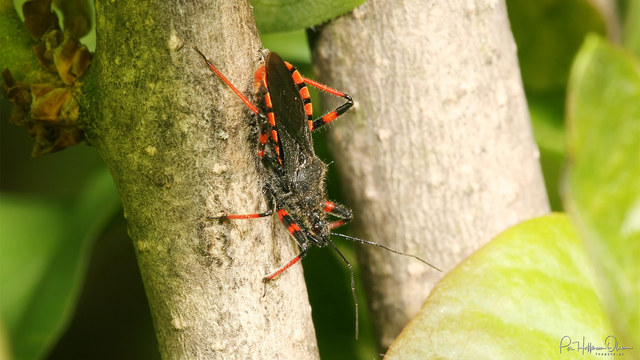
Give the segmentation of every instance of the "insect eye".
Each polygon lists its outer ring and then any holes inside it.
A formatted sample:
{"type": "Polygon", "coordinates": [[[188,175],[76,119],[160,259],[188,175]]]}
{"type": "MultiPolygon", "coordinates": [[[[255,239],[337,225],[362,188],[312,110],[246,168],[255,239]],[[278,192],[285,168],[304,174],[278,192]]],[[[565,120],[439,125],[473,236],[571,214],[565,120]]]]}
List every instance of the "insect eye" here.
{"type": "Polygon", "coordinates": [[[318,235],[322,234],[326,226],[325,222],[324,221],[321,217],[316,214],[315,213],[312,217],[312,224],[311,228],[312,232],[313,232],[318,235]]]}

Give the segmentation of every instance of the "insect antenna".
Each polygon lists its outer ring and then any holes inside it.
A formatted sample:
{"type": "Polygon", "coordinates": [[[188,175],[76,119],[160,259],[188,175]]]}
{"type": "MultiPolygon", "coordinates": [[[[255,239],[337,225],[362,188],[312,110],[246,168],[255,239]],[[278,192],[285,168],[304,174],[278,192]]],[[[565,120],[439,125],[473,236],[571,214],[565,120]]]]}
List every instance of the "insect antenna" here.
{"type": "Polygon", "coordinates": [[[344,238],[356,242],[376,246],[384,249],[396,254],[414,258],[423,263],[440,272],[442,272],[442,270],[433,265],[421,258],[415,255],[404,253],[390,248],[381,244],[375,242],[369,241],[354,237],[338,233],[331,233],[332,236],[336,236],[344,238]]]}
{"type": "Polygon", "coordinates": [[[333,242],[329,239],[328,243],[332,246],[349,268],[350,274],[351,289],[354,301],[355,307],[355,337],[357,341],[359,334],[359,306],[355,289],[355,284],[353,267],[333,242]]]}

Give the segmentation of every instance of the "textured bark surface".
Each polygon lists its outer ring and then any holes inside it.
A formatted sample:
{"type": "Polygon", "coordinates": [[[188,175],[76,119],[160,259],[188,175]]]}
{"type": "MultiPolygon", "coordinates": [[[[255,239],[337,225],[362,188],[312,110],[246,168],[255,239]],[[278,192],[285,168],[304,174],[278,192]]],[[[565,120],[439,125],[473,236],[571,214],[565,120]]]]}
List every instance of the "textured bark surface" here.
{"type": "MultiPolygon", "coordinates": [[[[314,60],[319,80],[351,94],[356,102],[356,109],[334,125],[330,135],[335,158],[342,177],[344,189],[354,210],[357,235],[424,258],[445,271],[441,274],[416,261],[371,247],[362,248],[359,253],[378,339],[385,349],[409,320],[418,312],[432,287],[446,272],[507,227],[529,218],[550,212],[520,77],[515,47],[503,1],[476,1],[370,0],[350,14],[320,29],[314,41],[314,60]]],[[[336,104],[327,100],[326,109],[336,104]]]]}
{"type": "Polygon", "coordinates": [[[244,221],[206,221],[206,217],[224,213],[250,213],[266,210],[249,131],[250,113],[235,95],[210,72],[193,48],[197,46],[245,93],[252,94],[254,72],[258,65],[260,45],[248,1],[125,2],[104,0],[96,2],[97,18],[97,46],[94,61],[85,85],[86,100],[82,113],[90,115],[85,124],[88,141],[98,148],[110,168],[122,199],[130,236],[133,240],[162,355],[165,359],[311,359],[319,357],[301,266],[296,266],[267,286],[264,298],[262,277],[287,261],[298,252],[284,228],[272,218],[244,221]]]}

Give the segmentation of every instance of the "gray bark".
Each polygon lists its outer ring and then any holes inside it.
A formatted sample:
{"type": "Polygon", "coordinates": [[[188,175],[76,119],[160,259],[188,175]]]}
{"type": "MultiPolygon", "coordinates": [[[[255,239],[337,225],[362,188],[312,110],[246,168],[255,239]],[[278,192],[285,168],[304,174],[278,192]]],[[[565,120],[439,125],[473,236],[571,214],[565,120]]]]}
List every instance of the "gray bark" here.
{"type": "Polygon", "coordinates": [[[121,196],[130,235],[133,240],[162,355],[166,359],[313,359],[319,357],[301,267],[296,265],[275,281],[267,285],[264,298],[262,277],[295,256],[297,250],[284,228],[272,217],[254,220],[207,221],[206,217],[224,213],[254,213],[266,210],[249,130],[250,113],[235,95],[210,72],[193,47],[198,46],[244,94],[252,94],[253,74],[258,65],[260,44],[248,1],[135,2],[100,0],[96,2],[97,18],[97,45],[95,57],[85,85],[86,100],[83,107],[87,140],[98,149],[110,168],[121,196]]]}
{"type": "MultiPolygon", "coordinates": [[[[349,14],[320,29],[315,40],[314,59],[319,80],[351,94],[357,107],[333,126],[329,136],[349,204],[354,208],[356,235],[422,257],[445,271],[440,273],[412,259],[395,255],[375,247],[361,247],[359,254],[378,341],[385,349],[406,324],[419,310],[435,283],[458,263],[503,230],[523,220],[550,212],[539,162],[539,153],[533,138],[516,55],[516,49],[509,25],[504,1],[476,1],[370,0],[349,14]]],[[[330,100],[325,108],[331,108],[337,102],[330,100]]]]}

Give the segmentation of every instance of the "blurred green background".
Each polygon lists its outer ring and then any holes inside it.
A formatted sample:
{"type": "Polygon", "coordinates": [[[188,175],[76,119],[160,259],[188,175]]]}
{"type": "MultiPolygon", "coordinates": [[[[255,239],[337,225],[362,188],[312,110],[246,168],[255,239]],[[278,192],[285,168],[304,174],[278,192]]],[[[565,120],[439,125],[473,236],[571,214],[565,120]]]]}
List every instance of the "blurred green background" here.
{"type": "MultiPolygon", "coordinates": [[[[132,246],[113,185],[102,161],[94,148],[82,144],[44,157],[30,158],[32,141],[23,129],[9,124],[7,119],[12,105],[5,96],[0,96],[0,157],[0,284],[2,293],[0,335],[0,358],[9,351],[9,344],[20,343],[13,350],[19,358],[78,359],[159,359],[157,345],[132,246]]],[[[586,35],[594,32],[609,38],[637,56],[640,52],[640,6],[638,1],[618,1],[614,17],[607,17],[588,0],[508,0],[507,4],[512,28],[518,47],[522,76],[549,196],[554,210],[562,210],[558,188],[559,178],[563,167],[565,146],[564,124],[566,91],[570,66],[586,35]]],[[[321,356],[325,359],[372,359],[380,357],[374,343],[361,281],[356,279],[360,309],[360,340],[354,340],[354,311],[347,268],[331,249],[313,249],[303,262],[321,356]]],[[[256,0],[252,1],[265,48],[275,51],[299,68],[304,75],[312,77],[310,52],[304,28],[339,15],[363,1],[345,2],[348,6],[337,8],[332,1],[299,1],[297,7],[281,1],[282,5],[267,6],[256,0]],[[309,9],[310,3],[325,3],[325,7],[309,9]],[[295,18],[298,22],[276,21],[295,18]]],[[[317,153],[327,164],[333,162],[325,141],[326,132],[320,131],[314,138],[317,153]]],[[[329,198],[342,201],[335,167],[331,166],[327,182],[329,198]]],[[[352,245],[336,241],[352,264],[357,266],[352,245]]],[[[91,35],[86,38],[89,47],[96,37],[91,35]]],[[[314,103],[319,104],[317,93],[312,92],[314,103]]]]}

